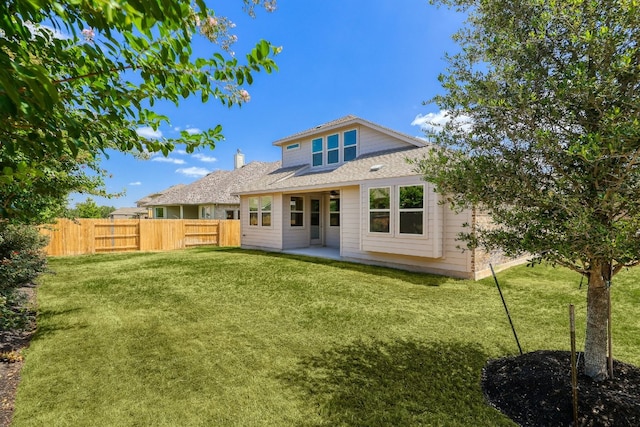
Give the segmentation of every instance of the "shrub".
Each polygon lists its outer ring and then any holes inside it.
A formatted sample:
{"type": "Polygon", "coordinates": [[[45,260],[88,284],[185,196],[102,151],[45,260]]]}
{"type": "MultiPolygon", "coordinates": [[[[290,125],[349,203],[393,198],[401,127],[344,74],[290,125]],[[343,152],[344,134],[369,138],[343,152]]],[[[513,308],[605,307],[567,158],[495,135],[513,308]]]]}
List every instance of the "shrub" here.
{"type": "Polygon", "coordinates": [[[13,290],[0,295],[0,331],[23,330],[29,325],[31,313],[27,306],[27,297],[21,292],[17,290],[13,290]]]}
{"type": "Polygon", "coordinates": [[[0,295],[7,296],[10,291],[30,282],[46,270],[47,260],[43,250],[48,240],[34,227],[0,222],[0,295]]]}

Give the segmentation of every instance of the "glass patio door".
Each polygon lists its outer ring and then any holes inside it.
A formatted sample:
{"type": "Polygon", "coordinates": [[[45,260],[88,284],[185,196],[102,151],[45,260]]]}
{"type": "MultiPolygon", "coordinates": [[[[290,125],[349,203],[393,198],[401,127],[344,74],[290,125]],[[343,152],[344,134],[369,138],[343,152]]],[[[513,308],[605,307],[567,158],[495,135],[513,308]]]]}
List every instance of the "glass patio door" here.
{"type": "Polygon", "coordinates": [[[321,230],[322,226],[321,213],[321,199],[311,199],[310,226],[310,245],[322,245],[322,237],[321,230]]]}

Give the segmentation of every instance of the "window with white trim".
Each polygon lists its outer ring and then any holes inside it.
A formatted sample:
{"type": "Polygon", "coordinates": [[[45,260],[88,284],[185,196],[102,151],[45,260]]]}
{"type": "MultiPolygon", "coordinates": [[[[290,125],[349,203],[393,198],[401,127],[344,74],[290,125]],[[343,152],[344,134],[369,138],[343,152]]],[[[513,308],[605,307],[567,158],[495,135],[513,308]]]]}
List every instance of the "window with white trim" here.
{"type": "Polygon", "coordinates": [[[156,218],[157,218],[161,219],[165,217],[165,212],[164,207],[157,207],[153,210],[155,211],[154,216],[156,218]]]}
{"type": "Polygon", "coordinates": [[[340,152],[339,135],[337,134],[327,136],[327,164],[334,164],[339,162],[339,154],[340,152]]]}
{"type": "Polygon", "coordinates": [[[271,226],[271,220],[272,200],[272,196],[262,196],[261,199],[261,225],[265,227],[271,226]]]}
{"type": "Polygon", "coordinates": [[[410,185],[408,186],[399,186],[398,190],[399,194],[398,201],[398,230],[399,234],[424,235],[424,185],[410,185]]]}
{"type": "Polygon", "coordinates": [[[347,131],[343,133],[343,161],[346,162],[353,160],[357,157],[357,132],[354,128],[354,130],[347,131]]]}
{"type": "Polygon", "coordinates": [[[333,198],[335,199],[330,199],[329,204],[330,217],[329,222],[330,227],[340,227],[340,198],[333,198]]]}
{"type": "Polygon", "coordinates": [[[391,194],[390,187],[369,188],[369,231],[372,233],[390,233],[391,209],[391,194]]]}
{"type": "Polygon", "coordinates": [[[353,129],[340,133],[332,134],[325,137],[316,138],[311,141],[312,149],[312,166],[317,167],[327,165],[333,165],[354,160],[357,156],[357,130],[353,129]]]}
{"type": "Polygon", "coordinates": [[[292,196],[290,199],[290,223],[291,227],[302,227],[304,224],[304,198],[297,196],[292,196]]]}
{"type": "Polygon", "coordinates": [[[256,226],[271,227],[272,200],[272,196],[263,196],[261,197],[251,197],[248,199],[249,211],[249,226],[256,226]]]}
{"type": "Polygon", "coordinates": [[[323,138],[317,138],[312,140],[312,166],[321,166],[323,163],[323,157],[324,147],[323,138]]]}
{"type": "Polygon", "coordinates": [[[249,225],[252,226],[258,226],[259,212],[259,198],[257,197],[250,197],[248,201],[249,209],[249,225]]]}

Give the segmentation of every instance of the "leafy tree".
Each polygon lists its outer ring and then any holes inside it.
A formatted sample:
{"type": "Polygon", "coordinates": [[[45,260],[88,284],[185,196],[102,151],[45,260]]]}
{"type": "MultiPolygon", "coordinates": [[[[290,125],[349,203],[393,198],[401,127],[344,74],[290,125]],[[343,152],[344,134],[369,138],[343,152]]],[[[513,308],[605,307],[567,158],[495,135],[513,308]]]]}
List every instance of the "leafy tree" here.
{"type": "Polygon", "coordinates": [[[50,155],[44,156],[36,161],[30,159],[21,152],[14,152],[11,156],[7,152],[6,147],[2,146],[0,150],[0,161],[3,166],[11,168],[14,172],[10,179],[0,185],[0,219],[27,224],[39,224],[52,222],[55,218],[65,215],[66,209],[68,192],[80,192],[106,196],[105,192],[100,190],[105,172],[100,169],[95,158],[88,155],[74,157],[68,154],[58,156],[50,155]],[[27,165],[38,168],[32,170],[27,165]],[[93,174],[88,174],[86,170],[91,170],[93,174]]]}
{"type": "Polygon", "coordinates": [[[99,206],[93,199],[89,197],[84,202],[80,202],[75,204],[75,208],[69,211],[70,216],[81,218],[107,218],[109,214],[115,210],[115,207],[109,206],[99,206]]]}
{"type": "MultiPolygon", "coordinates": [[[[158,152],[168,154],[177,143],[185,144],[189,152],[202,145],[213,147],[222,136],[220,125],[193,136],[183,131],[179,140],[163,139],[146,139],[135,132],[141,125],[156,129],[169,119],[152,110],[160,101],[179,105],[181,100],[195,96],[205,102],[215,98],[227,107],[248,102],[250,95],[243,86],[252,82],[254,73],[261,71],[270,72],[276,68],[273,58],[279,49],[262,40],[241,61],[231,50],[236,37],[230,32],[234,25],[229,19],[218,15],[201,0],[192,2],[151,0],[144,1],[96,0],[62,2],[49,0],[7,0],[0,5],[0,185],[11,184],[18,191],[28,191],[37,182],[44,183],[47,179],[41,163],[53,169],[55,159],[67,156],[81,165],[94,165],[98,155],[108,148],[135,153],[158,152]],[[192,40],[202,36],[214,44],[208,57],[195,57],[192,50],[192,40]]],[[[0,215],[6,218],[38,216],[38,212],[28,209],[28,205],[6,204],[0,215]]],[[[275,1],[243,0],[245,10],[254,15],[256,5],[273,11],[275,1]]],[[[95,187],[83,190],[100,191],[95,187]]]]}
{"type": "Polygon", "coordinates": [[[640,64],[640,3],[633,0],[602,1],[594,0],[553,1],[549,0],[438,0],[434,2],[457,7],[468,14],[468,26],[455,34],[462,51],[448,57],[448,70],[441,78],[446,93],[433,99],[451,118],[443,129],[433,130],[432,139],[441,147],[420,164],[425,179],[435,183],[438,191],[456,208],[481,207],[492,216],[492,228],[478,227],[463,236],[471,246],[479,245],[489,250],[502,249],[509,256],[532,254],[536,261],[546,261],[572,269],[588,278],[585,372],[598,381],[607,377],[607,329],[612,277],[623,268],[637,265],[640,261],[640,64]]]}

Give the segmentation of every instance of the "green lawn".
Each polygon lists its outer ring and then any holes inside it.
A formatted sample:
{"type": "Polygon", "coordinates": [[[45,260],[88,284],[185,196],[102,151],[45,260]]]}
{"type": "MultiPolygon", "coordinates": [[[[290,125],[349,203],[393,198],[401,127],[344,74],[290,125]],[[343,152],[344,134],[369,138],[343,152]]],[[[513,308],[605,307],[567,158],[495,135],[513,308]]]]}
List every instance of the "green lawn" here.
{"type": "MultiPolygon", "coordinates": [[[[27,352],[17,399],[13,426],[311,426],[512,425],[510,421],[485,404],[480,387],[481,370],[487,359],[518,353],[493,279],[472,282],[340,262],[233,249],[199,249],[162,253],[142,253],[56,258],[49,263],[56,274],[43,276],[38,292],[38,331],[27,352]]],[[[540,349],[569,349],[568,303],[576,304],[579,346],[583,344],[586,288],[579,289],[580,276],[562,269],[520,267],[498,274],[524,352],[540,349]]],[[[614,281],[614,351],[617,359],[640,365],[638,347],[640,306],[639,272],[622,272],[614,281]]]]}

